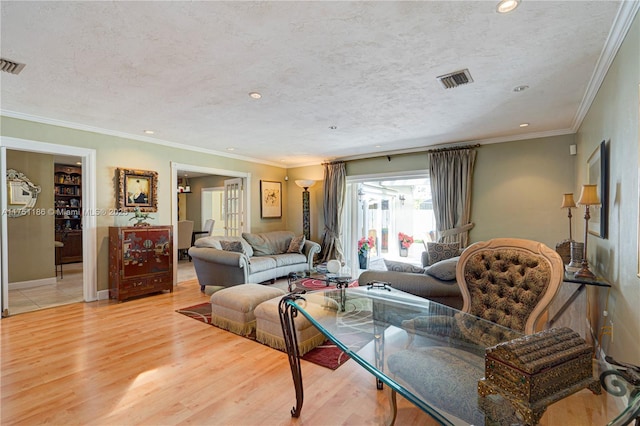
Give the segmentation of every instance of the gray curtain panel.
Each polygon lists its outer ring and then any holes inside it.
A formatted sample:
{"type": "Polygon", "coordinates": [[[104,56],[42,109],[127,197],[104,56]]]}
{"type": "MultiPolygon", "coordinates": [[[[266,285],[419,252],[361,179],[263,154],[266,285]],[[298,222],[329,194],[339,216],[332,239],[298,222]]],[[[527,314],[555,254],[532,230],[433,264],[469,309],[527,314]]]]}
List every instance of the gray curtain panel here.
{"type": "Polygon", "coordinates": [[[464,148],[451,150],[429,152],[431,186],[434,211],[439,242],[458,242],[462,248],[468,246],[469,236],[469,230],[475,225],[470,222],[471,200],[472,179],[476,153],[475,149],[464,148]]]}
{"type": "Polygon", "coordinates": [[[342,262],[344,261],[343,251],[340,240],[340,236],[342,227],[341,219],[345,200],[346,186],[346,168],[344,162],[324,163],[324,212],[325,226],[324,233],[321,245],[321,262],[325,262],[332,259],[336,259],[342,262]]]}

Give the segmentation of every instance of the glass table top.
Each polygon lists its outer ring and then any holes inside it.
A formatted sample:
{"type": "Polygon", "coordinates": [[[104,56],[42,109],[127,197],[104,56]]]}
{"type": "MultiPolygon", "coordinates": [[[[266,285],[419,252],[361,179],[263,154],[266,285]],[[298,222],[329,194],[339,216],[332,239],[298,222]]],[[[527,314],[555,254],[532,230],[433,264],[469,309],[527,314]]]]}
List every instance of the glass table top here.
{"type": "Polygon", "coordinates": [[[477,383],[484,375],[484,354],[487,347],[522,336],[522,334],[440,304],[390,288],[369,286],[317,291],[294,296],[300,299],[285,302],[295,308],[355,361],[370,372],[379,380],[443,424],[484,424],[484,414],[477,406],[477,383]]]}

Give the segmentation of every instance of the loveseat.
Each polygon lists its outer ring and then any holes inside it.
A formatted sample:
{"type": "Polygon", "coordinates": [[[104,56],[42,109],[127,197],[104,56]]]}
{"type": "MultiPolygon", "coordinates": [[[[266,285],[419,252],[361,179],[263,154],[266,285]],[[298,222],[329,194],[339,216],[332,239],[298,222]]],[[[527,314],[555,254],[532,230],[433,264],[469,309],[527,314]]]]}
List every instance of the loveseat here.
{"type": "Polygon", "coordinates": [[[408,263],[386,260],[384,262],[386,270],[365,270],[358,278],[359,285],[362,286],[374,281],[388,282],[393,288],[458,309],[462,309],[463,303],[462,294],[456,280],[456,268],[461,251],[455,246],[439,243],[429,243],[429,249],[422,254],[422,268],[408,263]]]}
{"type": "Polygon", "coordinates": [[[320,251],[320,244],[305,239],[303,235],[297,236],[292,231],[273,231],[262,233],[243,233],[241,237],[237,236],[211,236],[199,238],[189,250],[189,254],[193,261],[197,277],[202,290],[207,286],[219,286],[228,287],[245,283],[259,283],[267,281],[274,282],[277,278],[286,276],[291,272],[298,272],[312,269],[314,256],[320,251]]]}

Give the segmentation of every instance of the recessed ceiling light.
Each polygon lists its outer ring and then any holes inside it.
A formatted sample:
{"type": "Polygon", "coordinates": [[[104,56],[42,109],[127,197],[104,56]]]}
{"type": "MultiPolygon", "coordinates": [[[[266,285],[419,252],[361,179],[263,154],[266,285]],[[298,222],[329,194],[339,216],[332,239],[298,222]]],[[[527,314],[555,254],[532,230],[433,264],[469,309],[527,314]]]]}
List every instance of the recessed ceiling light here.
{"type": "Polygon", "coordinates": [[[519,6],[520,0],[501,0],[498,4],[496,8],[496,11],[503,14],[508,13],[514,10],[519,6]]]}
{"type": "Polygon", "coordinates": [[[228,151],[233,151],[236,149],[232,147],[229,147],[225,149],[228,151]]]}
{"type": "Polygon", "coordinates": [[[521,92],[526,90],[530,87],[527,85],[521,85],[514,88],[513,87],[513,92],[521,92]]]}
{"type": "Polygon", "coordinates": [[[522,123],[518,126],[522,128],[530,126],[529,125],[529,123],[522,123]]]}
{"type": "Polygon", "coordinates": [[[144,130],[144,133],[147,134],[153,134],[156,133],[152,130],[144,130]]]}
{"type": "Polygon", "coordinates": [[[255,99],[259,99],[263,96],[260,93],[256,92],[250,92],[249,95],[251,98],[255,99]]]}

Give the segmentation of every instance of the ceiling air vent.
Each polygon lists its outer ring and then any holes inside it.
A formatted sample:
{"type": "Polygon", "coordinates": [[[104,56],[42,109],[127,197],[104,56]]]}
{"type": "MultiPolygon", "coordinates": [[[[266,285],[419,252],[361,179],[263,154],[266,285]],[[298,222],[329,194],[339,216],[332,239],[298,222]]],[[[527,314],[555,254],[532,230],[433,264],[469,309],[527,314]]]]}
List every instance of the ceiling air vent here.
{"type": "Polygon", "coordinates": [[[7,72],[13,74],[19,74],[25,66],[25,64],[20,63],[3,58],[0,58],[0,70],[4,72],[7,72]]]}
{"type": "Polygon", "coordinates": [[[461,70],[440,76],[436,77],[443,85],[445,89],[454,88],[458,86],[473,82],[473,80],[470,74],[468,69],[461,70]]]}

